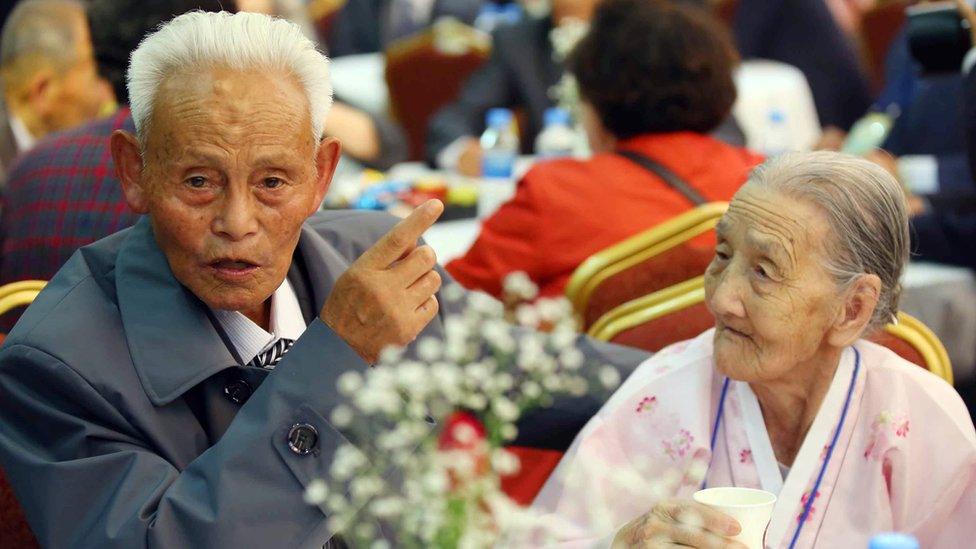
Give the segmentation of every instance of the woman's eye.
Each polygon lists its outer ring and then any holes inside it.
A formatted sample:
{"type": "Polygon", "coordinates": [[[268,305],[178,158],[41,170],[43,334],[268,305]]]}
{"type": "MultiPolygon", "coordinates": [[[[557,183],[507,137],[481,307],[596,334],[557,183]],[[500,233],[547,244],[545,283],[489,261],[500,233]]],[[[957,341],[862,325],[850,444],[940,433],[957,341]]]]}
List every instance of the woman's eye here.
{"type": "Polygon", "coordinates": [[[207,181],[205,177],[201,176],[194,176],[186,180],[186,183],[192,188],[199,189],[205,187],[207,181]]]}
{"type": "Polygon", "coordinates": [[[715,255],[719,260],[725,261],[729,259],[729,255],[725,252],[721,250],[716,250],[715,255]]]}
{"type": "Polygon", "coordinates": [[[756,275],[762,279],[767,279],[769,278],[768,274],[766,270],[763,266],[759,265],[755,266],[755,271],[756,275]]]}
{"type": "Polygon", "coordinates": [[[282,179],[275,177],[269,177],[265,178],[263,183],[265,188],[271,189],[275,189],[283,185],[284,183],[282,179]]]}

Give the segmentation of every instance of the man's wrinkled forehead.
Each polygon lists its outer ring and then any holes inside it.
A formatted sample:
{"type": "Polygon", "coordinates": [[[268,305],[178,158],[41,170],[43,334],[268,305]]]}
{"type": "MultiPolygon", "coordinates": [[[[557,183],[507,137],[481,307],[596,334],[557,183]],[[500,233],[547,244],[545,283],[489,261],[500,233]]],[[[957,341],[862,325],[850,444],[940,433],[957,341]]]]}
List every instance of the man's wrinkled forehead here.
{"type": "Polygon", "coordinates": [[[150,127],[163,127],[169,129],[195,124],[216,125],[227,128],[238,127],[248,131],[259,132],[272,127],[289,135],[311,136],[311,119],[308,101],[299,83],[288,74],[262,70],[241,71],[220,67],[180,71],[166,77],[161,83],[155,98],[150,127]]]}

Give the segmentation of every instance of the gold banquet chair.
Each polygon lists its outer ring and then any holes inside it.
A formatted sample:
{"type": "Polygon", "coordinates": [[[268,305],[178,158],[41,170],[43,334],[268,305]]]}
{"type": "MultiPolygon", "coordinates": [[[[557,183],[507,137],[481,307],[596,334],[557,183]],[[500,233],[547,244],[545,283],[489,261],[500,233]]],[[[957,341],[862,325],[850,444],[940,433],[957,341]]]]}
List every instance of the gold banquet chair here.
{"type": "MultiPolygon", "coordinates": [[[[4,540],[3,547],[14,547],[26,549],[31,549],[39,547],[35,537],[28,524],[21,508],[15,497],[3,470],[0,468],[0,540],[4,540]]],[[[27,306],[34,300],[46,284],[46,281],[34,280],[15,282],[0,286],[0,315],[4,314],[19,307],[27,306]]],[[[0,333],[0,344],[5,339],[5,334],[0,333]]]]}
{"type": "Polygon", "coordinates": [[[586,259],[574,272],[566,288],[566,295],[572,304],[582,330],[588,330],[596,320],[618,305],[689,279],[703,273],[714,255],[715,239],[713,230],[728,207],[727,202],[712,202],[697,207],[601,251],[586,259]]]}
{"type": "MultiPolygon", "coordinates": [[[[695,278],[626,303],[608,312],[595,323],[587,333],[594,338],[656,352],[673,343],[693,338],[715,324],[713,318],[705,305],[704,276],[695,278]]],[[[896,323],[890,323],[868,340],[888,348],[903,358],[924,368],[948,382],[954,383],[950,359],[944,346],[935,334],[919,320],[904,312],[898,312],[896,323]]]]}
{"type": "Polygon", "coordinates": [[[428,123],[431,117],[441,108],[455,99],[469,75],[479,68],[488,60],[491,50],[491,40],[489,35],[453,19],[445,18],[437,21],[429,28],[393,43],[385,51],[385,78],[389,92],[391,115],[400,123],[408,137],[411,160],[424,160],[428,123]]]}
{"type": "Polygon", "coordinates": [[[48,282],[39,280],[25,280],[6,284],[0,287],[0,315],[4,314],[11,310],[28,305],[32,302],[48,282]]]}

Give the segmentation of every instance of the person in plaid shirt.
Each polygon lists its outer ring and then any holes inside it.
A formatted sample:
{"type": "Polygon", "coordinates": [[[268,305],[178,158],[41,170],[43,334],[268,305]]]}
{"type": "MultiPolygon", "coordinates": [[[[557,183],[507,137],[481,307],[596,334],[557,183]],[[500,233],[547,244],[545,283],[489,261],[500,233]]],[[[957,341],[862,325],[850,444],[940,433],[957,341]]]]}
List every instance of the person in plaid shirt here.
{"type": "Polygon", "coordinates": [[[29,279],[49,280],[78,248],[132,225],[138,217],[125,204],[109,148],[109,138],[112,132],[119,129],[133,132],[134,126],[128,108],[123,108],[112,116],[57,135],[39,144],[15,165],[9,175],[0,222],[0,284],[29,279]]]}

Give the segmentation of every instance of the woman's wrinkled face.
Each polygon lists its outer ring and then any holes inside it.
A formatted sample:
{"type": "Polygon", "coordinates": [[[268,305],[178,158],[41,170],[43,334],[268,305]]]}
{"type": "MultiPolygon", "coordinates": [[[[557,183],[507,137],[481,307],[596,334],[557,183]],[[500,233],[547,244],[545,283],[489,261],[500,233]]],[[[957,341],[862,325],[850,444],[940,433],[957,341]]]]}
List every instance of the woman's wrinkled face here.
{"type": "Polygon", "coordinates": [[[717,228],[718,241],[715,257],[705,272],[706,303],[715,318],[714,353],[717,370],[731,378],[749,382],[759,382],[779,379],[823,350],[827,332],[843,311],[843,299],[834,281],[823,265],[831,240],[826,215],[813,204],[748,183],[737,194],[717,228]]]}

